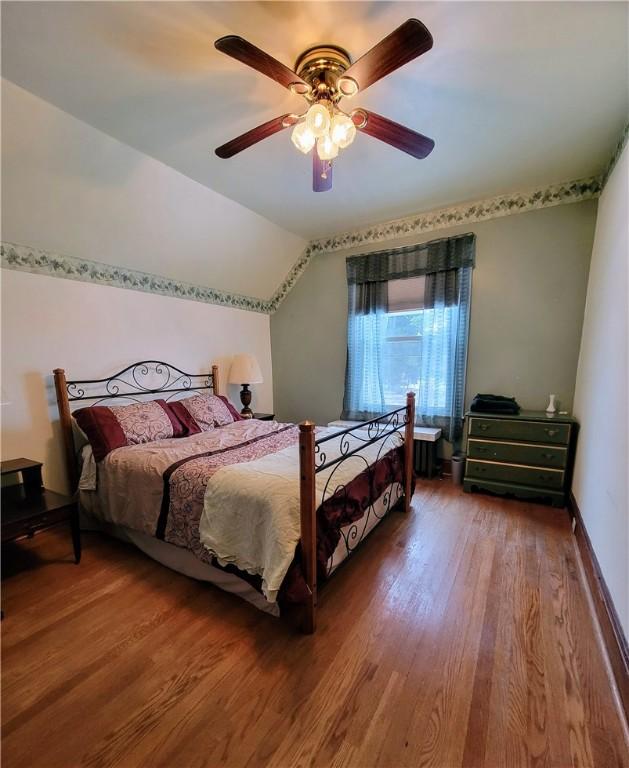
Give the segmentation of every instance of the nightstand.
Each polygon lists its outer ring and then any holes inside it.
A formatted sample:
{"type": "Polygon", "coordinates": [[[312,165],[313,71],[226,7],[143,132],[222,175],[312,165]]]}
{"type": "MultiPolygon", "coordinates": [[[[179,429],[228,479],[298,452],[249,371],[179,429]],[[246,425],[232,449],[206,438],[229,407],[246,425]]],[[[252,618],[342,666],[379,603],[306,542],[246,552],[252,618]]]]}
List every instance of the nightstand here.
{"type": "Polygon", "coordinates": [[[72,536],[75,561],[78,565],[81,558],[81,544],[77,501],[75,497],[53,492],[42,487],[41,474],[41,463],[22,458],[1,462],[0,469],[2,477],[20,473],[23,482],[2,488],[2,517],[1,530],[3,543],[26,537],[31,537],[38,531],[66,522],[70,524],[72,536]]]}
{"type": "Polygon", "coordinates": [[[272,413],[258,413],[254,412],[253,417],[254,418],[260,420],[270,421],[274,420],[274,414],[272,413]]]}

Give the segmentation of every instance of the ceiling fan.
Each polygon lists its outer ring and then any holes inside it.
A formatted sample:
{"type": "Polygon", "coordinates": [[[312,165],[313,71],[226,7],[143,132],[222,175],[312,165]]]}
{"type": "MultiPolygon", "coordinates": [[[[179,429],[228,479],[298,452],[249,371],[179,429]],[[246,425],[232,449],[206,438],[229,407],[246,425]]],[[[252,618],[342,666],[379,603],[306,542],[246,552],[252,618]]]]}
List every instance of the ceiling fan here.
{"type": "Polygon", "coordinates": [[[419,159],[425,158],[435,146],[432,139],[370,111],[360,108],[345,112],[338,105],[342,98],[350,98],[431,48],[434,40],[427,28],[418,19],[409,19],[353,63],[347,51],[335,45],[321,45],[306,50],[298,57],[294,71],[239,36],[230,35],[219,38],[214,44],[217,49],[264,74],[296,94],[304,97],[310,106],[303,114],[288,113],[273,119],[218,147],[215,152],[219,158],[228,158],[285,128],[293,127],[291,139],[294,145],[306,155],[313,149],[313,191],[320,192],[332,189],[332,162],[340,150],[348,147],[354,139],[357,130],[378,139],[419,159]]]}

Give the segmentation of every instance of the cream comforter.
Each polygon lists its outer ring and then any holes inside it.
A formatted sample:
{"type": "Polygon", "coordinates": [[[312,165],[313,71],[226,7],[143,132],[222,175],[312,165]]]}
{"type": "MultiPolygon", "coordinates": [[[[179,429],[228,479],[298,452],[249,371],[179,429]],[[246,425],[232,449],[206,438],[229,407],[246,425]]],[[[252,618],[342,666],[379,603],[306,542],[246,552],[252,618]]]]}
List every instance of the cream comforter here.
{"type": "MultiPolygon", "coordinates": [[[[223,565],[232,564],[239,568],[262,578],[262,590],[268,601],[275,602],[282,582],[292,562],[300,536],[300,521],[298,449],[294,445],[246,463],[233,464],[222,468],[208,480],[199,527],[200,541],[223,565]]],[[[316,474],[316,508],[341,485],[346,485],[367,467],[403,441],[401,433],[395,433],[361,449],[361,453],[316,474]]],[[[340,455],[340,438],[328,441],[323,447],[328,461],[340,455]]],[[[363,440],[353,435],[344,436],[351,450],[363,445],[367,434],[361,432],[363,440]]],[[[339,428],[319,428],[317,438],[337,432],[339,428]]]]}

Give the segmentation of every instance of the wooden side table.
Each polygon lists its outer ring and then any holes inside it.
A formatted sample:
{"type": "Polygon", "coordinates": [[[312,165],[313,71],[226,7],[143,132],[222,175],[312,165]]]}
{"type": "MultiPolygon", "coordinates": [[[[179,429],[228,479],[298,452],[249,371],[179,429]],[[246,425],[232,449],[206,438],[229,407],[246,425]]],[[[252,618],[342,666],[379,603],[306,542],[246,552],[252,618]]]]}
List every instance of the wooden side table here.
{"type": "Polygon", "coordinates": [[[3,543],[26,537],[32,537],[37,532],[65,522],[69,522],[72,535],[75,563],[79,564],[81,557],[81,545],[77,497],[62,494],[43,488],[41,484],[41,463],[25,459],[16,459],[0,463],[2,476],[20,473],[22,477],[22,482],[2,488],[2,512],[1,535],[3,543]]]}
{"type": "Polygon", "coordinates": [[[253,418],[255,419],[262,420],[266,420],[270,421],[274,420],[274,414],[272,413],[259,413],[257,412],[253,414],[253,418]]]}

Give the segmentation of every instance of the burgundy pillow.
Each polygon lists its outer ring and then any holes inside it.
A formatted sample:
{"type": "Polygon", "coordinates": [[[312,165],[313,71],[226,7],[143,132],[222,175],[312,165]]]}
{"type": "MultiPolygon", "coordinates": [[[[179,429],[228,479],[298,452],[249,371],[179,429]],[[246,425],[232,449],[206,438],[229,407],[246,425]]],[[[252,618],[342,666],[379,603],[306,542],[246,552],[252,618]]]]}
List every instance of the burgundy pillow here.
{"type": "Polygon", "coordinates": [[[245,419],[230,402],[227,397],[219,395],[216,396],[223,401],[232,416],[232,420],[235,421],[245,420],[245,419]]]}
{"type": "Polygon", "coordinates": [[[159,399],[140,403],[118,406],[96,406],[79,409],[73,413],[76,422],[89,439],[96,461],[102,460],[108,453],[116,448],[163,439],[179,437],[186,435],[185,428],[171,411],[164,400],[159,399]]]}
{"type": "Polygon", "coordinates": [[[182,426],[183,432],[183,436],[187,436],[196,434],[202,431],[200,427],[187,409],[179,400],[166,403],[169,409],[182,426]]]}
{"type": "Polygon", "coordinates": [[[202,431],[210,431],[214,428],[238,421],[243,419],[226,397],[198,393],[192,396],[168,404],[180,422],[187,430],[187,434],[195,434],[202,431]]]}

